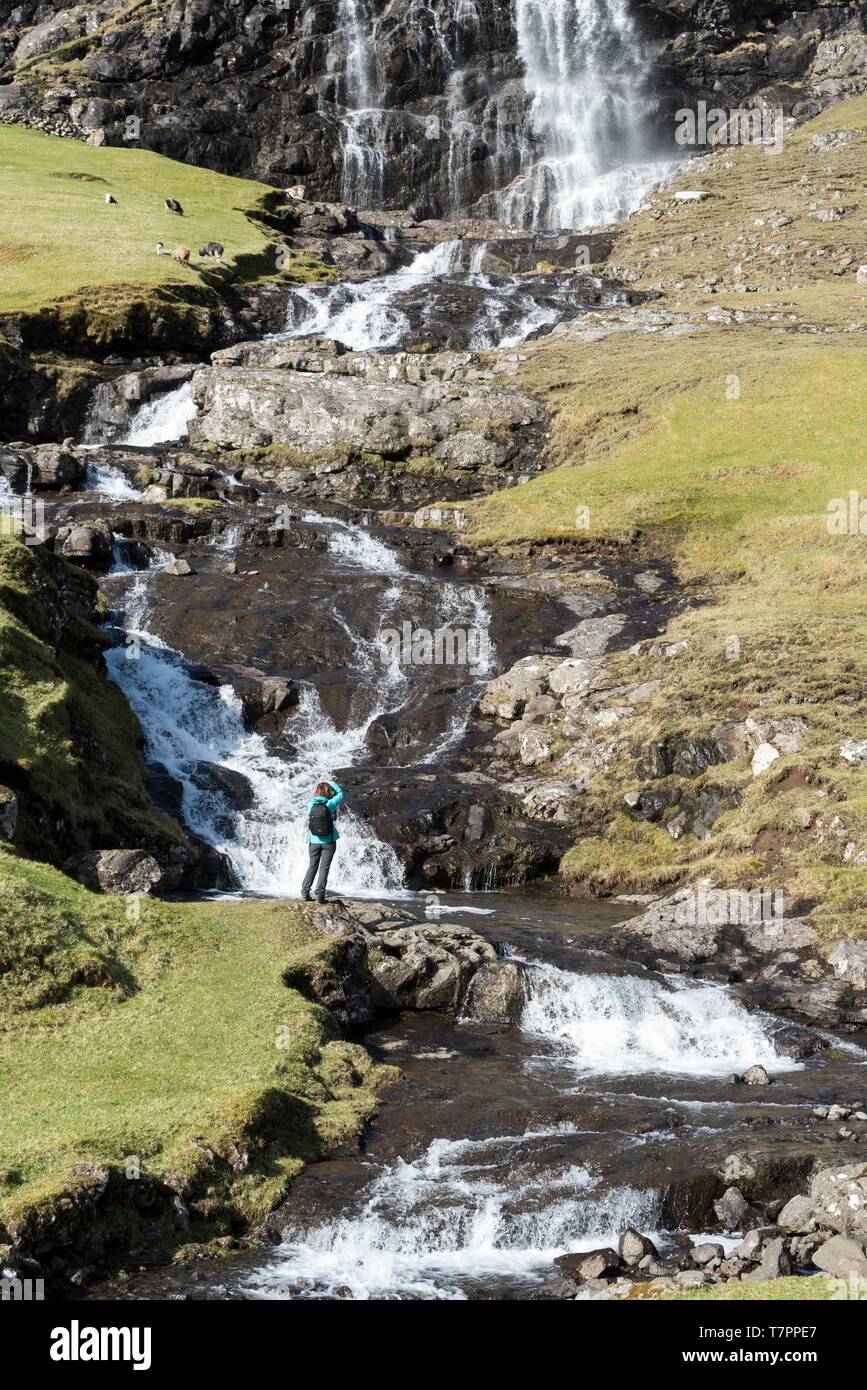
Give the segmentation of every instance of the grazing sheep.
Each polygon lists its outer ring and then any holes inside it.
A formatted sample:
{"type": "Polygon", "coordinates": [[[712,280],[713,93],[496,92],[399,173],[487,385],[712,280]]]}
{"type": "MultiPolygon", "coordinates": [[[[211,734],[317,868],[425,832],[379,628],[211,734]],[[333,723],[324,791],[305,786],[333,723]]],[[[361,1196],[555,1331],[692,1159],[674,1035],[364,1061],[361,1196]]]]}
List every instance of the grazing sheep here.
{"type": "Polygon", "coordinates": [[[222,244],[211,241],[201,247],[199,253],[200,257],[205,258],[212,258],[218,261],[222,259],[224,252],[224,248],[222,244]]]}
{"type": "Polygon", "coordinates": [[[179,246],[172,252],[172,256],[180,265],[189,265],[191,253],[190,249],[185,246],[179,246]]]}
{"type": "Polygon", "coordinates": [[[116,199],[111,193],[106,193],[104,196],[105,205],[110,205],[118,203],[116,199]]]}
{"type": "Polygon", "coordinates": [[[294,201],[304,201],[306,189],[304,185],[298,184],[289,187],[284,190],[285,195],[294,201]]]}
{"type": "Polygon", "coordinates": [[[167,198],[164,205],[167,211],[171,212],[177,215],[183,216],[184,212],[182,207],[178,201],[172,198],[167,198]]]}
{"type": "Polygon", "coordinates": [[[164,254],[165,250],[164,244],[162,242],[158,242],[156,248],[156,253],[158,257],[164,254]]]}

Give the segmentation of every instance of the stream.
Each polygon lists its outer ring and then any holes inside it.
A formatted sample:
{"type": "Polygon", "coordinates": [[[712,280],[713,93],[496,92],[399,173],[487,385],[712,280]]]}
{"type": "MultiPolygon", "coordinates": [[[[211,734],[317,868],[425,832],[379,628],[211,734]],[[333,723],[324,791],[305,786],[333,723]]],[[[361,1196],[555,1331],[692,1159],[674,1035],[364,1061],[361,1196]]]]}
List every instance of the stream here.
{"type": "MultiPolygon", "coordinates": [[[[484,1024],[473,1017],[472,986],[457,1021],[432,1012],[382,1017],[364,1039],[376,1059],[399,1065],[403,1079],[386,1092],[361,1144],[307,1168],[269,1228],[277,1244],[226,1262],[142,1272],[111,1288],[111,1297],[249,1299],[474,1299],[531,1297],[553,1279],[556,1255],[615,1243],[626,1227],[636,1227],[663,1246],[695,1240],[713,1219],[703,1180],[749,1137],[783,1162],[805,1142],[800,1127],[813,1105],[860,1094],[865,1056],[857,1047],[813,1035],[813,1046],[796,1049],[783,1022],[747,1006],[729,986],[641,968],[594,946],[594,933],[638,911],[633,904],[572,901],[538,887],[504,887],[493,854],[434,900],[441,921],[471,924],[525,971],[525,1003],[513,1026],[484,1024]],[[759,1062],[774,1084],[757,1090],[732,1079],[759,1062]]],[[[262,498],[216,512],[210,534],[189,544],[196,584],[172,578],[173,552],[118,532],[103,589],[123,639],[107,653],[108,672],[139,715],[150,769],[176,792],[178,812],[191,833],[226,857],[237,894],[296,899],[305,855],[305,804],[315,781],[335,774],[348,792],[330,890],[335,896],[393,902],[422,920],[433,910],[380,825],[383,801],[404,806],[447,780],[471,779],[472,710],[486,681],[530,651],[547,650],[576,619],[557,601],[510,591],[487,575],[468,577],[436,559],[416,560],[417,539],[312,505],[294,517],[294,548],[273,549],[249,539],[274,511],[262,498]],[[291,717],[254,731],[226,668],[277,674],[298,688],[291,717]],[[382,635],[405,627],[472,637],[475,659],[439,668],[383,650],[382,635]]],[[[418,251],[392,272],[364,282],[292,289],[280,340],[327,336],[353,349],[388,353],[423,343],[468,349],[513,347],[574,314],[627,301],[592,275],[561,272],[530,277],[485,274],[486,243],[455,239],[418,251]]],[[[545,46],[531,28],[533,5],[522,10],[537,131],[550,132],[543,155],[526,150],[526,173],[502,197],[514,222],[545,227],[611,220],[634,204],[652,178],[637,146],[634,160],[588,165],[569,119],[589,71],[593,93],[583,126],[596,128],[616,108],[623,131],[633,128],[638,90],[602,81],[604,45],[594,44],[585,68],[554,98],[545,82],[545,46]]],[[[180,443],[196,411],[186,382],[142,404],[120,444],[128,450],[180,443]]],[[[97,446],[83,498],[118,518],[142,497],[134,479],[97,446]]],[[[380,166],[363,117],[372,98],[361,91],[345,118],[348,178],[358,182],[380,166]]],[[[622,6],[607,4],[619,45],[632,43],[622,6]]]]}
{"type": "MultiPolygon", "coordinates": [[[[793,1057],[786,1024],[745,1006],[730,987],[646,970],[595,948],[593,933],[636,911],[630,904],[571,901],[541,890],[422,894],[407,889],[398,856],[352,808],[341,819],[343,833],[331,888],[341,896],[392,901],[419,917],[471,924],[527,970],[527,996],[517,1027],[475,1022],[471,990],[458,1021],[433,1013],[385,1017],[364,1038],[375,1058],[399,1065],[403,1081],[387,1091],[359,1151],[340,1152],[304,1171],[278,1218],[279,1244],[264,1255],[138,1274],[109,1295],[128,1298],[449,1300],[532,1297],[551,1282],[557,1255],[614,1244],[627,1226],[651,1235],[661,1248],[699,1238],[709,1218],[700,1178],[749,1140],[783,1159],[804,1144],[800,1127],[814,1104],[861,1094],[865,1055],[851,1042],[829,1050],[817,1034],[813,1055],[793,1057]],[[767,1091],[735,1085],[731,1077],[758,1062],[774,1079],[767,1091]]],[[[304,682],[288,748],[249,731],[232,685],[207,684],[159,631],[167,600],[159,591],[171,554],[153,549],[146,569],[121,538],[104,589],[127,638],[108,654],[109,670],[142,721],[148,760],[167,769],[183,788],[183,818],[196,834],[229,856],[241,892],[294,898],[304,851],[304,806],[312,778],[335,771],[342,781],[371,760],[368,733],[378,718],[406,715],[426,696],[430,673],[382,662],[371,635],[410,604],[433,621],[495,626],[484,585],[411,569],[392,546],[355,523],[309,511],[302,521],[323,538],[323,569],[306,575],[314,597],[328,583],[335,629],[342,630],[352,694],[341,720],[325,712],[315,681],[304,682]],[[340,595],[363,584],[372,588],[368,623],[340,605],[340,595]],[[243,810],[210,770],[242,777],[253,794],[243,810]]],[[[492,640],[481,669],[461,671],[425,766],[441,769],[460,747],[476,692],[500,659],[492,640]]],[[[217,583],[241,533],[229,527],[214,534],[206,553],[217,583]]],[[[259,591],[277,581],[257,553],[259,591]]],[[[421,756],[412,742],[397,754],[410,766],[421,756]]]]}

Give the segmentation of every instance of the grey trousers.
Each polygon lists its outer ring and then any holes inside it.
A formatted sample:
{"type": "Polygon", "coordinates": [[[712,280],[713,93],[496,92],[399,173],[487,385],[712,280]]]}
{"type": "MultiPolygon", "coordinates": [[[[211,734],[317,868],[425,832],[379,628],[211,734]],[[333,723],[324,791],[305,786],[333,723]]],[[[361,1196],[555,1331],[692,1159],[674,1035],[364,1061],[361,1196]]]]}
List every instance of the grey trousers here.
{"type": "Polygon", "coordinates": [[[318,875],[314,895],[319,903],[324,901],[329,872],[336,848],[336,842],[324,844],[309,843],[309,865],[302,884],[301,893],[302,898],[308,898],[313,881],[318,869],[318,875]]]}

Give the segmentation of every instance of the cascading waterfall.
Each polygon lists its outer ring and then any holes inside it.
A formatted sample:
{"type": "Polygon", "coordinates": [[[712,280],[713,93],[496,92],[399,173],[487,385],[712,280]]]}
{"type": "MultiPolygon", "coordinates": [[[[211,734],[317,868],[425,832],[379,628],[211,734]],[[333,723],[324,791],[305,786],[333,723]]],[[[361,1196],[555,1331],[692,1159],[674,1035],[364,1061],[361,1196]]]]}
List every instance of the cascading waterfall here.
{"type": "Polygon", "coordinates": [[[403,347],[408,340],[436,339],[454,315],[454,288],[460,287],[464,325],[461,332],[461,345],[473,350],[514,347],[563,318],[570,310],[572,286],[567,276],[559,290],[546,282],[539,288],[527,277],[515,275],[493,277],[482,272],[487,243],[450,239],[416,253],[408,267],[361,283],[344,282],[331,286],[303,286],[293,289],[288,300],[286,329],[275,337],[282,340],[311,336],[332,338],[357,351],[387,351],[403,347]]]}
{"type": "Polygon", "coordinates": [[[517,47],[524,66],[524,83],[531,100],[523,128],[519,160],[521,172],[506,189],[492,200],[503,220],[528,227],[549,230],[610,223],[628,214],[663,173],[651,160],[645,133],[652,106],[648,88],[648,59],[638,35],[629,0],[516,0],[517,47]]]}
{"type": "MultiPolygon", "coordinates": [[[[300,868],[305,858],[307,801],[316,778],[351,764],[363,743],[364,731],[380,709],[368,713],[363,724],[338,731],[322,709],[316,691],[306,688],[291,722],[295,753],[288,761],[273,755],[262,738],[245,727],[241,702],[229,685],[217,688],[193,679],[182,656],[148,629],[150,573],[138,572],[126,590],[124,600],[127,646],[107,653],[110,676],[126,695],[143,727],[148,761],[162,766],[183,788],[182,816],[192,832],[227,855],[243,890],[275,896],[297,896],[300,868]],[[246,807],[225,793],[220,780],[220,770],[237,775],[248,792],[246,807]]],[[[404,877],[398,857],[357,817],[346,811],[340,817],[344,832],[330,886],[355,897],[401,893],[404,877]]],[[[157,571],[172,557],[164,554],[153,565],[157,571]]]]}
{"type": "Polygon", "coordinates": [[[103,496],[118,501],[137,501],[143,493],[131,483],[119,467],[105,462],[99,463],[89,462],[86,467],[86,490],[97,492],[103,496]]]}
{"type": "Polygon", "coordinates": [[[661,1073],[697,1076],[721,1076],[758,1063],[778,1071],[798,1070],[802,1065],[777,1052],[773,1040],[774,1021],[768,1016],[749,1012],[722,987],[673,979],[665,982],[644,977],[574,974],[547,963],[527,963],[527,998],[522,1015],[522,1029],[553,1045],[560,1057],[565,1055],[579,1072],[609,1075],[628,1073],[661,1073]]]}
{"type": "Polygon", "coordinates": [[[186,435],[190,421],[196,417],[197,409],[193,400],[190,382],[186,382],[170,391],[161,393],[142,405],[132,418],[127,434],[121,442],[130,446],[145,447],[163,443],[175,442],[186,435]]]}
{"type": "Polygon", "coordinates": [[[398,346],[411,327],[407,316],[393,301],[409,289],[422,287],[442,276],[453,274],[460,264],[461,242],[450,239],[418,253],[410,265],[391,274],[360,283],[342,283],[329,287],[300,287],[290,296],[287,327],[281,337],[324,336],[337,340],[353,350],[384,350],[398,346]]]}
{"type": "Polygon", "coordinates": [[[282,1296],[275,1288],[290,1279],[309,1281],[313,1297],[333,1297],[337,1288],[349,1289],[353,1298],[463,1299],[473,1291],[473,1286],[497,1277],[533,1282],[549,1276],[553,1258],[562,1253],[614,1243],[627,1224],[652,1229],[658,1216],[657,1193],[621,1187],[597,1192],[593,1174],[568,1156],[568,1145],[578,1132],[566,1125],[480,1140],[435,1140],[418,1160],[389,1165],[370,1183],[361,1212],[311,1229],[288,1230],[273,1264],[250,1280],[257,1297],[282,1296]]]}
{"type": "Polygon", "coordinates": [[[389,146],[418,148],[418,163],[431,168],[425,142],[434,142],[440,169],[438,188],[447,195],[449,217],[472,210],[543,232],[608,223],[632,212],[646,191],[669,172],[670,160],[662,161],[650,135],[654,106],[650,85],[650,58],[635,21],[633,0],[516,0],[484,21],[472,0],[422,0],[410,6],[401,34],[387,30],[387,9],[378,15],[372,0],[341,0],[337,35],[342,48],[340,127],[343,159],[342,199],[356,207],[382,207],[394,197],[389,184],[389,146]],[[407,32],[413,35],[409,59],[420,75],[437,70],[442,98],[439,106],[413,109],[396,106],[389,56],[407,32]],[[521,91],[506,83],[480,96],[479,51],[491,46],[514,49],[522,67],[521,91]]]}

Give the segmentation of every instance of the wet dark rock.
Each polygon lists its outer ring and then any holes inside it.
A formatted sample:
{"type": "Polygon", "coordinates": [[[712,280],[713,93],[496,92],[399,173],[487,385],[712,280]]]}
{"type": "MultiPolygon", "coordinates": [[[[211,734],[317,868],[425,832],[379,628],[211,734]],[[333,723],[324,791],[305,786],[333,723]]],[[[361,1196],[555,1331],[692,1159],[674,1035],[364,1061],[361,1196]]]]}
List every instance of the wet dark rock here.
{"type": "Polygon", "coordinates": [[[752,1225],[756,1225],[760,1219],[761,1213],[748,1202],[737,1187],[732,1186],[726,1189],[722,1197],[714,1203],[714,1209],[718,1218],[725,1228],[732,1231],[747,1229],[752,1225]]]}
{"type": "Polygon", "coordinates": [[[81,525],[71,527],[62,540],[61,553],[68,560],[94,570],[105,572],[110,568],[112,560],[112,548],[111,535],[107,528],[81,525]]]}
{"type": "Polygon", "coordinates": [[[715,740],[708,738],[702,739],[684,735],[673,735],[660,742],[651,743],[646,758],[638,767],[638,775],[659,778],[674,774],[684,777],[697,777],[709,767],[724,761],[724,752],[715,740]]]}
{"type": "Polygon", "coordinates": [[[201,789],[226,798],[233,807],[239,810],[248,810],[253,806],[255,799],[254,790],[246,776],[234,770],[218,764],[201,761],[196,764],[192,779],[195,785],[201,789]]]}
{"type": "Polygon", "coordinates": [[[73,485],[85,476],[85,464],[83,458],[72,446],[71,440],[61,444],[23,445],[0,445],[0,476],[4,477],[15,492],[22,494],[29,486],[33,491],[59,490],[73,485]]]}
{"type": "Polygon", "coordinates": [[[520,963],[506,960],[496,960],[485,963],[475,974],[470,983],[464,1009],[465,1014],[477,1022],[517,1025],[520,1021],[526,998],[525,968],[520,963]]]}
{"type": "Polygon", "coordinates": [[[573,1254],[566,1254],[556,1258],[554,1262],[558,1268],[580,1280],[589,1280],[613,1277],[619,1273],[622,1267],[621,1257],[617,1251],[609,1247],[605,1247],[596,1250],[573,1254]]]}
{"type": "Polygon", "coordinates": [[[0,839],[8,841],[14,840],[18,817],[18,795],[6,786],[0,786],[0,839]]]}

